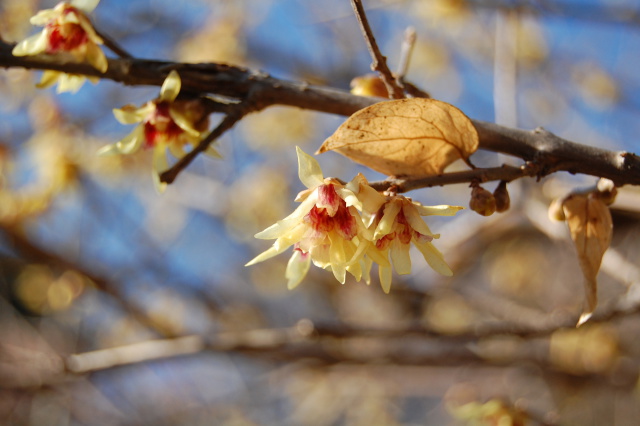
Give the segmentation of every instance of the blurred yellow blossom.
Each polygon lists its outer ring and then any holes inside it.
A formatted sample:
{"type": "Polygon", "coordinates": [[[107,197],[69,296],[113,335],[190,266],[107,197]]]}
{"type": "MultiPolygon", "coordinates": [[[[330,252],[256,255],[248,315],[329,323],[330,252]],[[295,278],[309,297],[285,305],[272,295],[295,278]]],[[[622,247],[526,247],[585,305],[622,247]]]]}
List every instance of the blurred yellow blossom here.
{"type": "MultiPolygon", "coordinates": [[[[181,88],[181,80],[178,73],[173,69],[163,83],[159,97],[138,108],[132,105],[127,105],[119,109],[114,109],[113,113],[118,121],[124,124],[142,123],[128,135],[117,143],[105,146],[98,151],[99,155],[133,154],[141,148],[153,148],[153,169],[152,174],[156,187],[161,193],[167,185],[159,181],[159,174],[169,168],[166,154],[167,148],[177,159],[185,155],[184,145],[189,144],[195,146],[200,142],[208,126],[208,117],[202,104],[197,100],[176,100],[181,88]]],[[[220,158],[220,154],[212,147],[208,147],[206,153],[216,158],[220,158]]]]}
{"type": "MultiPolygon", "coordinates": [[[[60,55],[74,62],[87,62],[101,72],[105,72],[108,66],[107,59],[98,45],[103,44],[103,40],[96,32],[86,14],[91,12],[99,1],[81,0],[75,0],[71,2],[60,2],[54,8],[40,11],[29,20],[31,24],[45,27],[42,31],[22,41],[15,46],[12,52],[14,56],[29,56],[44,53],[54,55],[60,55]]],[[[48,70],[44,72],[38,87],[42,88],[50,86],[58,82],[58,93],[67,91],[76,92],[84,83],[85,77],[77,75],[48,70]]],[[[94,82],[98,80],[94,78],[90,79],[94,82]]]]}

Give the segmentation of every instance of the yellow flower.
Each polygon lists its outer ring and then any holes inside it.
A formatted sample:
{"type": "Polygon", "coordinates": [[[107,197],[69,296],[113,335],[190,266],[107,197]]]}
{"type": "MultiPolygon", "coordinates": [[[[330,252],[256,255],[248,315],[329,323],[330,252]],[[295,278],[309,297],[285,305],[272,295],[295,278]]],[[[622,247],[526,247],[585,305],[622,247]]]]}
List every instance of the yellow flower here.
{"type": "MultiPolygon", "coordinates": [[[[177,159],[185,155],[184,145],[189,144],[194,146],[199,143],[208,127],[208,117],[202,104],[197,100],[176,100],[181,88],[181,81],[178,73],[173,69],[164,81],[158,98],[148,102],[139,108],[129,105],[113,110],[116,119],[123,124],[141,123],[128,135],[117,143],[105,146],[98,151],[98,155],[132,154],[138,151],[141,147],[153,149],[152,174],[156,187],[160,193],[167,186],[159,181],[159,174],[168,169],[167,148],[177,159]]],[[[209,147],[205,153],[217,158],[222,157],[213,147],[209,147]]]]}
{"type": "Polygon", "coordinates": [[[439,206],[423,206],[419,203],[402,196],[392,196],[379,211],[371,226],[374,230],[371,242],[364,251],[362,256],[359,260],[363,265],[365,280],[369,283],[369,271],[373,262],[379,264],[379,277],[383,289],[387,294],[390,289],[392,278],[392,266],[398,274],[409,274],[411,270],[411,261],[409,251],[412,243],[416,246],[430,266],[439,273],[446,276],[452,276],[452,271],[444,260],[442,253],[435,248],[431,242],[435,238],[439,238],[439,234],[433,234],[421,216],[437,215],[446,216],[451,216],[464,207],[443,205],[439,206]]]}
{"type": "Polygon", "coordinates": [[[312,262],[319,267],[331,270],[337,280],[344,284],[347,271],[360,280],[362,273],[360,262],[355,263],[351,260],[358,257],[358,248],[369,233],[358,211],[365,209],[364,217],[373,217],[380,204],[376,204],[373,194],[368,189],[375,191],[366,185],[366,181],[361,174],[346,185],[333,178],[324,178],[320,167],[316,160],[297,147],[300,180],[308,189],[301,192],[295,200],[302,203],[292,214],[256,235],[256,238],[276,240],[273,246],[246,264],[248,266],[261,262],[279,254],[293,246],[293,253],[287,265],[286,274],[289,289],[296,287],[306,275],[312,262]],[[365,198],[365,203],[358,198],[365,198]]]}
{"type": "MultiPolygon", "coordinates": [[[[86,14],[92,11],[97,4],[97,0],[75,0],[71,2],[61,2],[53,8],[40,11],[30,19],[31,24],[45,27],[41,32],[22,41],[15,46],[12,52],[14,56],[29,56],[43,53],[61,55],[74,62],[87,62],[101,72],[105,72],[108,66],[106,57],[98,45],[103,44],[103,40],[96,32],[86,14]]],[[[71,75],[56,71],[44,71],[39,87],[47,87],[59,81],[58,92],[69,91],[77,91],[84,82],[85,78],[79,75],[71,75]]],[[[97,78],[90,79],[95,82],[97,78]]]]}

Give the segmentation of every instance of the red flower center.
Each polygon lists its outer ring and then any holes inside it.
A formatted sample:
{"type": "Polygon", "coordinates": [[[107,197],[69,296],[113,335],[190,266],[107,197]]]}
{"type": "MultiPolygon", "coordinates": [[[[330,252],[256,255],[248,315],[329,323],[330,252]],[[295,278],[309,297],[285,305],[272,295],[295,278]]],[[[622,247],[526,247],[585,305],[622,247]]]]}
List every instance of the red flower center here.
{"type": "Polygon", "coordinates": [[[49,35],[48,44],[46,52],[50,54],[62,51],[71,51],[80,47],[87,43],[89,39],[86,32],[81,25],[73,23],[66,23],[61,25],[55,22],[48,23],[49,35]]]}
{"type": "Polygon", "coordinates": [[[312,226],[315,231],[325,234],[335,229],[341,236],[347,240],[351,240],[357,233],[356,220],[350,212],[344,200],[338,196],[333,185],[321,185],[319,188],[319,197],[317,202],[303,220],[312,226]]]}
{"type": "Polygon", "coordinates": [[[376,247],[379,249],[386,249],[393,239],[398,238],[402,244],[409,244],[414,236],[418,240],[422,240],[427,239],[427,241],[432,241],[431,237],[421,234],[411,227],[406,218],[403,211],[401,209],[395,219],[391,232],[376,241],[376,247]]]}
{"type": "Polygon", "coordinates": [[[156,107],[154,111],[144,122],[144,129],[146,145],[147,148],[153,147],[158,143],[162,141],[166,142],[174,140],[184,132],[173,120],[170,115],[170,102],[161,102],[156,104],[156,107]]]}

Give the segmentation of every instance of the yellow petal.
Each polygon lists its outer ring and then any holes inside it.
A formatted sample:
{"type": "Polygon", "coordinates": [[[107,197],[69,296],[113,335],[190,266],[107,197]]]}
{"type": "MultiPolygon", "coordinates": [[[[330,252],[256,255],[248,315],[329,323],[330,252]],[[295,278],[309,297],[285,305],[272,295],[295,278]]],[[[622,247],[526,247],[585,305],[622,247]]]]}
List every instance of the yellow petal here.
{"type": "Polygon", "coordinates": [[[181,80],[179,75],[177,71],[172,70],[166,78],[163,83],[160,93],[160,101],[167,101],[171,102],[175,100],[180,92],[181,86],[181,80]]]}
{"type": "Polygon", "coordinates": [[[308,250],[311,255],[311,259],[315,266],[326,269],[330,267],[330,263],[329,244],[322,244],[313,246],[308,250]]]}
{"type": "Polygon", "coordinates": [[[418,211],[421,216],[439,215],[442,216],[452,216],[461,210],[465,207],[457,206],[444,205],[432,206],[428,206],[416,205],[414,202],[414,205],[418,211]]]}
{"type": "Polygon", "coordinates": [[[144,131],[142,126],[137,126],[131,133],[126,136],[121,140],[115,144],[120,153],[125,154],[130,154],[137,151],[142,145],[144,141],[144,131]]]}
{"type": "Polygon", "coordinates": [[[390,266],[389,257],[389,248],[382,250],[378,249],[372,244],[369,249],[365,254],[370,257],[372,261],[380,265],[390,266]]]}
{"type": "Polygon", "coordinates": [[[362,265],[359,261],[346,267],[347,272],[348,272],[353,275],[356,281],[360,281],[362,277],[363,272],[362,269],[362,265]]]}
{"type": "Polygon", "coordinates": [[[38,88],[45,88],[49,87],[57,82],[60,77],[61,77],[62,73],[57,71],[50,71],[48,70],[43,72],[40,82],[35,86],[38,88]]]}
{"type": "Polygon", "coordinates": [[[364,280],[367,284],[368,286],[371,282],[371,279],[370,272],[372,265],[372,260],[368,257],[364,257],[361,261],[362,272],[364,280]]]}
{"type": "Polygon", "coordinates": [[[431,236],[432,234],[428,226],[424,221],[420,215],[415,205],[409,202],[405,202],[403,205],[403,212],[406,219],[410,226],[419,233],[424,235],[431,236]]]}
{"type": "Polygon", "coordinates": [[[310,267],[310,257],[307,253],[305,257],[300,250],[295,250],[289,261],[286,268],[285,277],[288,281],[287,286],[289,290],[293,289],[299,285],[306,275],[310,267]]]}
{"type": "Polygon", "coordinates": [[[361,203],[361,209],[363,221],[366,227],[369,227],[372,223],[378,211],[386,201],[386,197],[381,194],[368,185],[366,178],[360,173],[346,185],[346,188],[354,192],[361,203]]]}
{"type": "Polygon", "coordinates": [[[223,158],[221,154],[211,145],[210,145],[206,148],[205,153],[205,154],[209,155],[209,156],[214,158],[221,159],[223,158]]]}
{"type": "Polygon", "coordinates": [[[158,192],[161,193],[166,189],[166,183],[160,181],[159,174],[165,171],[169,168],[166,153],[166,146],[163,144],[159,144],[155,146],[153,151],[152,168],[152,175],[155,187],[158,192]]]}
{"type": "Polygon", "coordinates": [[[58,79],[58,85],[56,91],[58,93],[68,92],[72,93],[76,93],[82,86],[87,79],[83,76],[72,74],[61,73],[58,79]]]}
{"type": "Polygon", "coordinates": [[[389,294],[392,281],[392,270],[390,266],[386,266],[380,265],[379,268],[379,277],[382,289],[385,293],[389,294]]]}
{"type": "Polygon", "coordinates": [[[84,12],[89,13],[93,11],[96,7],[98,4],[100,0],[72,0],[71,3],[72,6],[83,11],[84,12]]]}
{"type": "Polygon", "coordinates": [[[350,190],[336,186],[335,185],[336,192],[346,203],[347,207],[354,206],[361,211],[363,207],[362,203],[356,195],[350,190]]]}
{"type": "Polygon", "coordinates": [[[420,251],[427,262],[435,271],[445,276],[451,276],[454,274],[444,260],[442,253],[438,250],[429,242],[419,243],[414,240],[414,243],[420,251]]]}
{"type": "Polygon", "coordinates": [[[164,172],[169,168],[166,153],[166,146],[163,144],[158,144],[154,147],[153,154],[153,161],[152,165],[155,172],[160,173],[164,172]]]}
{"type": "Polygon", "coordinates": [[[86,59],[94,68],[103,73],[107,71],[108,67],[108,63],[106,58],[102,50],[93,42],[86,43],[86,59]]]}
{"type": "Polygon", "coordinates": [[[409,250],[411,245],[402,243],[397,239],[393,239],[390,249],[390,255],[393,266],[396,272],[401,275],[406,275],[411,273],[411,262],[409,250]]]}
{"type": "Polygon", "coordinates": [[[346,279],[346,256],[343,245],[344,243],[344,239],[332,231],[328,235],[331,242],[329,250],[331,269],[336,279],[342,284],[344,284],[346,279]]]}
{"type": "Polygon", "coordinates": [[[374,235],[374,239],[378,239],[392,232],[395,221],[396,218],[401,209],[401,203],[397,200],[389,200],[384,207],[384,211],[383,216],[380,221],[375,231],[374,235]]]}
{"type": "Polygon", "coordinates": [[[47,9],[39,11],[36,15],[31,17],[29,21],[32,25],[39,26],[43,26],[53,19],[57,19],[56,18],[61,15],[59,10],[51,9],[47,9]]]}
{"type": "Polygon", "coordinates": [[[172,105],[169,109],[169,114],[171,118],[180,128],[191,136],[199,138],[202,133],[194,128],[194,124],[180,111],[172,105]]]}
{"type": "Polygon", "coordinates": [[[308,228],[305,224],[300,224],[294,227],[291,231],[280,237],[275,241],[274,246],[281,253],[294,244],[300,242],[308,228]]]}
{"type": "Polygon", "coordinates": [[[309,197],[293,212],[288,216],[255,235],[255,238],[264,239],[273,239],[278,238],[290,230],[297,224],[301,222],[303,217],[309,212],[316,201],[314,197],[309,197]]]}
{"type": "Polygon", "coordinates": [[[155,103],[149,102],[140,108],[136,108],[135,106],[131,105],[127,105],[121,108],[112,110],[115,117],[120,123],[125,124],[132,124],[141,122],[151,113],[155,110],[155,103]]]}
{"type": "Polygon", "coordinates": [[[168,146],[171,153],[175,158],[179,159],[183,157],[186,153],[182,144],[178,143],[170,143],[168,146]]]}
{"type": "Polygon", "coordinates": [[[268,249],[257,256],[246,264],[244,265],[246,266],[250,266],[263,261],[271,258],[281,253],[281,252],[276,249],[276,248],[272,246],[268,249]]]}
{"type": "Polygon", "coordinates": [[[296,147],[298,162],[298,172],[300,181],[308,188],[314,188],[324,183],[322,171],[318,162],[312,157],[304,152],[297,145],[296,147]]]}
{"type": "Polygon", "coordinates": [[[117,155],[121,154],[120,149],[115,145],[117,144],[110,144],[105,146],[104,146],[97,151],[96,155],[101,156],[110,156],[117,155]]]}
{"type": "Polygon", "coordinates": [[[36,55],[45,51],[48,43],[47,38],[44,31],[29,37],[19,43],[13,48],[12,53],[15,56],[23,56],[36,55]]]}

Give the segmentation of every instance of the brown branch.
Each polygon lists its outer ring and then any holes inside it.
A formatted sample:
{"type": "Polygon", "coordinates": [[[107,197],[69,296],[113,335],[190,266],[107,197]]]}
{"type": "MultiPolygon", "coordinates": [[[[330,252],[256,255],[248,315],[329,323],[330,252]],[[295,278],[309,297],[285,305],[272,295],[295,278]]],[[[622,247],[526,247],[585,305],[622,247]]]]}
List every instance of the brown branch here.
{"type": "MultiPolygon", "coordinates": [[[[179,70],[185,92],[212,94],[242,101],[251,98],[255,108],[259,109],[274,105],[292,106],[315,111],[347,116],[384,99],[356,96],[341,90],[273,78],[267,74],[233,66],[211,63],[191,64],[133,59],[109,59],[109,70],[103,74],[86,64],[61,63],[54,57],[43,55],[28,57],[14,57],[11,53],[12,45],[0,41],[0,67],[21,67],[31,69],[49,69],[109,79],[128,85],[153,85],[160,86],[171,69],[179,70]]],[[[561,138],[543,129],[538,129],[531,131],[509,128],[482,121],[471,120],[479,133],[480,149],[507,154],[533,163],[540,177],[552,172],[565,171],[573,174],[578,173],[611,179],[618,186],[626,184],[640,185],[640,156],[624,151],[611,151],[575,143],[561,138]]],[[[454,175],[450,178],[433,177],[421,182],[427,186],[461,182],[461,175],[454,175]],[[445,179],[441,184],[437,179],[445,179]]],[[[512,173],[515,177],[516,172],[510,170],[487,174],[501,180],[509,180],[504,174],[512,173]]],[[[466,175],[473,180],[478,179],[477,173],[488,173],[480,171],[466,175]]],[[[412,182],[412,189],[421,187],[412,182]]]]}
{"type": "Polygon", "coordinates": [[[441,175],[418,178],[389,178],[383,181],[371,182],[370,185],[375,189],[381,191],[394,187],[394,192],[401,193],[421,188],[473,182],[481,183],[498,180],[509,182],[516,179],[528,176],[541,176],[541,167],[533,163],[527,163],[520,167],[505,165],[501,167],[489,168],[478,168],[466,171],[446,173],[441,175]]]}
{"type": "Polygon", "coordinates": [[[362,4],[362,0],[351,0],[352,6],[359,23],[373,61],[371,65],[371,69],[378,72],[387,89],[387,91],[392,99],[402,99],[405,97],[402,89],[397,83],[387,64],[386,57],[382,55],[371,29],[362,4]]]}
{"type": "MultiPolygon", "coordinates": [[[[127,345],[71,355],[66,360],[66,368],[75,375],[158,359],[194,354],[206,350],[216,352],[235,352],[277,360],[298,360],[308,358],[330,363],[376,363],[384,359],[396,365],[422,365],[445,366],[471,362],[476,366],[501,364],[505,365],[525,361],[548,369],[552,362],[548,357],[532,349],[541,345],[557,331],[564,328],[573,329],[576,322],[557,322],[550,326],[538,328],[518,328],[509,323],[480,326],[466,333],[451,335],[426,328],[422,325],[387,329],[352,327],[341,323],[331,324],[315,324],[305,318],[292,327],[258,329],[235,331],[224,331],[208,335],[189,335],[165,339],[148,340],[127,345]],[[476,350],[478,343],[486,339],[505,336],[521,337],[517,350],[510,346],[511,352],[509,356],[496,358],[484,357],[476,350]],[[371,353],[359,349],[363,342],[374,344],[379,349],[371,353]]],[[[639,313],[638,308],[627,311],[613,311],[594,319],[591,323],[607,323],[628,318],[639,313]]],[[[636,371],[635,366],[630,366],[629,373],[636,371]]]]}

